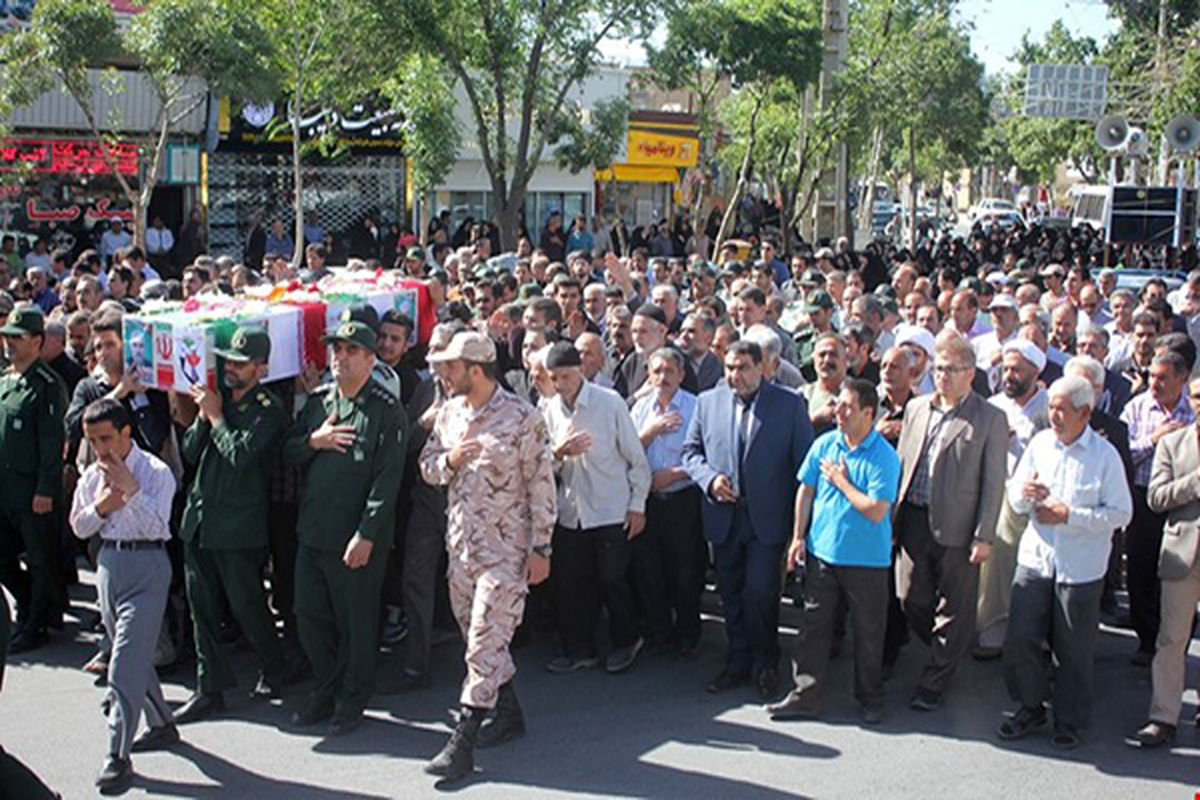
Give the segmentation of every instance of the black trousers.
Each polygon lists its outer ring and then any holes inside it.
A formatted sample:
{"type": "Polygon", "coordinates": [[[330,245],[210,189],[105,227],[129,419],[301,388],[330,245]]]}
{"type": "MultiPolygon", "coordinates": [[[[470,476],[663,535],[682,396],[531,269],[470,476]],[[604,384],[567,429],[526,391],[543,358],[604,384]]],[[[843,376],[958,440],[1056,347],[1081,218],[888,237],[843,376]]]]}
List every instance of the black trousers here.
{"type": "Polygon", "coordinates": [[[53,528],[54,514],[37,515],[29,511],[2,510],[0,514],[0,582],[15,597],[17,625],[40,631],[45,629],[51,620],[52,613],[61,613],[61,606],[58,553],[58,532],[53,528]]]}
{"type": "Polygon", "coordinates": [[[569,529],[556,525],[553,541],[551,574],[555,587],[559,634],[565,654],[573,658],[593,657],[596,651],[594,632],[602,600],[608,613],[610,642],[614,649],[628,646],[638,638],[632,593],[628,578],[632,547],[623,525],[612,525],[586,529],[569,529]]]}
{"type": "Polygon", "coordinates": [[[882,669],[885,630],[887,622],[889,568],[833,565],[810,555],[804,585],[804,612],[796,659],[796,687],[799,691],[812,694],[813,703],[819,707],[839,608],[845,604],[854,640],[854,691],[856,699],[865,706],[880,705],[883,697],[882,669]]]}
{"type": "Polygon", "coordinates": [[[297,531],[298,503],[272,501],[268,521],[268,535],[270,559],[270,604],[283,623],[283,637],[285,645],[292,651],[299,649],[294,609],[295,589],[295,575],[298,546],[297,531]]]}
{"type": "Polygon", "coordinates": [[[1134,486],[1132,491],[1133,501],[1133,517],[1124,537],[1127,570],[1126,581],[1130,604],[1131,621],[1139,640],[1139,650],[1151,653],[1155,652],[1160,618],[1160,598],[1161,584],[1158,575],[1158,564],[1166,515],[1156,513],[1150,510],[1147,503],[1147,487],[1134,486]]]}
{"type": "Polygon", "coordinates": [[[934,541],[929,527],[928,510],[905,502],[901,507],[898,522],[901,550],[897,571],[897,591],[913,633],[930,646],[930,660],[919,682],[920,688],[939,693],[945,690],[959,662],[969,650],[975,631],[979,573],[978,567],[969,564],[969,547],[945,547],[934,541]]]}
{"type": "Polygon", "coordinates": [[[1057,584],[1053,578],[1044,578],[1025,567],[1018,566],[1013,581],[1011,605],[1003,656],[1005,680],[1010,696],[1024,707],[1036,708],[1052,698],[1055,721],[1076,728],[1086,727],[1091,721],[1094,656],[1097,639],[1103,578],[1083,584],[1057,584]],[[1058,666],[1054,673],[1053,697],[1050,688],[1050,668],[1043,652],[1044,642],[1049,642],[1058,666]]]}
{"type": "Polygon", "coordinates": [[[401,573],[402,602],[408,621],[408,633],[404,642],[404,667],[413,672],[429,675],[431,643],[434,616],[439,590],[445,591],[445,569],[439,569],[446,552],[446,516],[436,516],[423,506],[415,505],[408,521],[401,573]]]}
{"type": "Polygon", "coordinates": [[[691,487],[668,494],[651,493],[646,504],[646,529],[633,542],[633,564],[637,588],[650,634],[656,641],[669,642],[685,647],[693,647],[700,638],[700,599],[703,591],[706,553],[701,527],[700,512],[701,494],[698,488],[691,487]]]}
{"type": "Polygon", "coordinates": [[[713,548],[714,562],[723,609],[728,643],[726,670],[744,675],[752,670],[757,674],[777,666],[780,653],[778,634],[783,555],[786,543],[765,544],[756,538],[750,518],[744,505],[739,505],[735,511],[733,525],[725,541],[713,548]]]}

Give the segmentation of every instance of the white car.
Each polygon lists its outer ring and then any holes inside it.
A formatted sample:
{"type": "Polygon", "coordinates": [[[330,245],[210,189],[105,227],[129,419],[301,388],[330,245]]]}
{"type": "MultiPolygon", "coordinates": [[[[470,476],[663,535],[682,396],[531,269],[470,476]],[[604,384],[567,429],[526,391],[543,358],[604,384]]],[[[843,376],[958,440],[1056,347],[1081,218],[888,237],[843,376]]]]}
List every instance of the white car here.
{"type": "Polygon", "coordinates": [[[1017,210],[1015,204],[1011,201],[999,198],[984,198],[977,204],[969,209],[968,214],[968,218],[972,223],[981,217],[987,215],[1006,214],[1017,210]]]}

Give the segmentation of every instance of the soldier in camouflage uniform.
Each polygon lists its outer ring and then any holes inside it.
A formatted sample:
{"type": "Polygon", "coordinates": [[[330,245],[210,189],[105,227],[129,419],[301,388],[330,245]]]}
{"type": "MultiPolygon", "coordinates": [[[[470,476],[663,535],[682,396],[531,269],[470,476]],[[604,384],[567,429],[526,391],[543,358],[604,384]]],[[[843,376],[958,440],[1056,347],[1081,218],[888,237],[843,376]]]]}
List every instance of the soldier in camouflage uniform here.
{"type": "Polygon", "coordinates": [[[430,361],[443,363],[444,380],[453,398],[442,407],[419,460],[423,477],[432,485],[448,485],[448,576],[452,609],[465,638],[467,675],[462,688],[459,721],[449,742],[425,770],[451,781],[473,771],[473,747],[494,745],[524,733],[523,717],[511,683],[516,671],[508,647],[522,616],[528,585],[539,583],[549,577],[551,537],[556,516],[556,491],[547,429],[537,411],[495,383],[495,344],[484,334],[465,332],[457,334],[446,349],[429,357],[430,361]],[[482,720],[494,707],[496,715],[481,729],[482,720]]]}

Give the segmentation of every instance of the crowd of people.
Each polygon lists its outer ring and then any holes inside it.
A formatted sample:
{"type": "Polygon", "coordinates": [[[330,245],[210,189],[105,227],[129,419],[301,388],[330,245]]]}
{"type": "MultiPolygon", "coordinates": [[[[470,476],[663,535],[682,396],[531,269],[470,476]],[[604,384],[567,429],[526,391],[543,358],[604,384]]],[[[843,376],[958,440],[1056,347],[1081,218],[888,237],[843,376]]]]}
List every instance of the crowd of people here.
{"type": "Polygon", "coordinates": [[[29,297],[0,294],[6,372],[0,380],[0,581],[16,602],[9,653],[33,659],[62,624],[81,565],[96,569],[103,637],[85,668],[107,687],[108,756],[97,782],[103,792],[122,792],[132,781],[131,753],[173,746],[182,725],[222,714],[237,680],[226,648],[239,637],[251,644],[261,669],[251,696],[273,698],[312,678],[291,724],[343,736],[357,728],[372,694],[431,691],[430,649],[454,627],[465,643],[465,671],[453,735],[426,770],[449,781],[472,772],[475,752],[524,733],[510,648],[515,637],[545,636],[557,646],[545,669],[560,676],[591,668],[621,674],[648,656],[694,660],[703,646],[700,608],[707,576],[714,577],[724,620],[724,659],[707,692],[752,692],[775,720],[820,715],[830,657],[852,631],[855,700],[867,725],[886,718],[885,685],[911,634],[929,647],[908,704],[922,713],[938,710],[963,658],[998,659],[1016,710],[1000,716],[997,736],[1014,740],[1050,727],[1054,747],[1075,748],[1091,722],[1093,662],[1101,621],[1136,632],[1132,662],[1151,669],[1153,696],[1146,723],[1126,740],[1143,748],[1171,743],[1182,711],[1185,659],[1200,591],[1199,379],[1193,379],[1200,328],[1200,271],[1173,290],[1159,276],[1127,289],[1088,229],[973,230],[910,253],[879,241],[854,252],[845,241],[789,249],[763,235],[743,260],[736,244],[677,258],[584,237],[586,218],[562,232],[559,218],[537,248],[523,235],[514,252],[499,254],[486,234],[450,247],[448,225],[389,264],[352,258],[346,269],[397,269],[425,283],[439,322],[418,344],[414,319],[355,306],[327,334],[330,369],[264,385],[272,343],[263,329],[242,326],[220,353],[220,385],[182,394],[146,389],[124,367],[121,317],[146,303],[273,282],[316,281],[329,271],[323,244],[309,243],[300,271],[285,257],[265,258],[259,267],[198,255],[176,280],[155,275],[140,247],[118,247],[106,273],[101,254],[86,250],[61,277],[42,273],[29,297]],[[785,580],[804,593],[801,631],[787,671],[778,626],[785,580]],[[164,702],[156,671],[195,659],[195,692],[177,709],[164,702]]]}

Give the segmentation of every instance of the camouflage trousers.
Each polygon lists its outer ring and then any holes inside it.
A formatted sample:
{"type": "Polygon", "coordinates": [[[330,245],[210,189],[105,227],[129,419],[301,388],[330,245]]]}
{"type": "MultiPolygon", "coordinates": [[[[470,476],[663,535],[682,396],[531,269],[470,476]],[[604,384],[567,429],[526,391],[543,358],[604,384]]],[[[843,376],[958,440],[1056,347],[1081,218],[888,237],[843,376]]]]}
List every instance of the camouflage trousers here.
{"type": "Polygon", "coordinates": [[[448,579],[451,608],[466,643],[465,658],[467,672],[460,696],[461,704],[477,708],[489,709],[495,706],[499,688],[514,677],[516,669],[508,647],[521,620],[528,590],[522,565],[503,564],[487,568],[472,568],[450,553],[448,579]]]}

